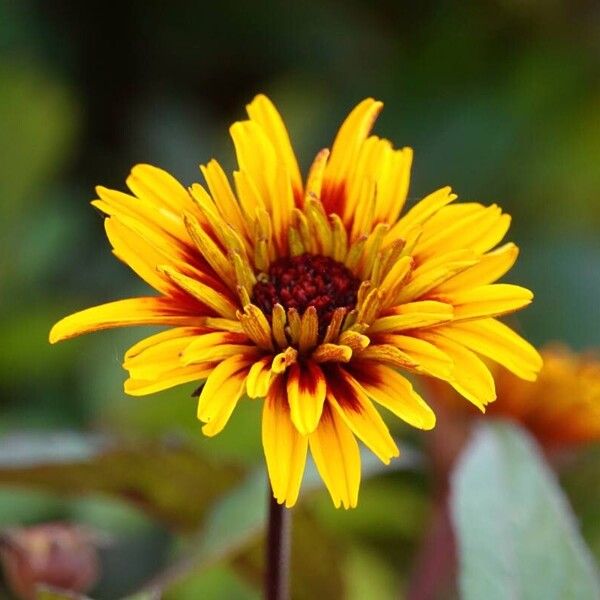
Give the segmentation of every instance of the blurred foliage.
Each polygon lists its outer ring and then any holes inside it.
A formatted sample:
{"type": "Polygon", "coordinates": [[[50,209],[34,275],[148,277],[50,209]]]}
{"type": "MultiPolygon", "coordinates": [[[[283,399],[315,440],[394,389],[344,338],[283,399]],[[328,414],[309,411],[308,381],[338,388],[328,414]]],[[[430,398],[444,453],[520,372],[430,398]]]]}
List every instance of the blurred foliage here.
{"type": "Polygon", "coordinates": [[[5,437],[0,443],[0,484],[21,485],[64,494],[100,493],[129,500],[174,529],[186,531],[197,527],[207,507],[226,491],[236,479],[235,470],[223,463],[211,464],[201,454],[177,440],[164,443],[139,442],[127,445],[64,434],[53,434],[45,436],[22,435],[5,437]]]}
{"type": "MultiPolygon", "coordinates": [[[[188,575],[167,592],[166,598],[257,598],[258,539],[264,507],[258,478],[233,484],[262,465],[259,403],[243,402],[223,435],[209,441],[200,435],[190,385],[141,400],[123,395],[122,352],[147,331],[108,332],[49,348],[46,334],[54,321],[71,310],[143,292],[139,281],[111,256],[98,214],[88,206],[96,183],[123,189],[128,168],[137,161],[155,163],[173,171],[185,184],[199,179],[197,165],[215,156],[233,165],[227,126],[243,114],[243,106],[258,90],[271,94],[285,116],[305,169],[316,151],[329,142],[344,114],[362,97],[377,96],[387,103],[376,132],[416,150],[411,201],[440,186],[451,184],[462,198],[500,203],[514,217],[511,236],[523,249],[511,280],[534,287],[536,301],[515,323],[536,343],[560,339],[579,349],[598,344],[600,337],[597,300],[600,295],[600,169],[600,16],[595,2],[493,0],[479,4],[434,0],[419,3],[312,0],[293,4],[268,0],[248,6],[231,0],[211,4],[177,0],[167,4],[127,0],[114,9],[102,2],[8,0],[0,4],[0,434],[23,430],[80,430],[83,437],[25,446],[47,456],[45,466],[10,466],[9,437],[1,445],[0,523],[29,523],[58,518],[88,522],[115,535],[114,546],[103,550],[103,578],[91,595],[102,600],[129,595],[196,543],[194,535],[173,533],[199,523],[206,540],[226,542],[222,528],[233,518],[249,546],[188,575]],[[46,491],[27,491],[15,486],[26,476],[46,491]],[[54,461],[58,451],[73,453],[67,465],[54,461]],[[253,480],[255,497],[240,498],[253,480]],[[92,495],[84,498],[62,493],[85,490],[92,495]],[[95,443],[111,440],[111,450],[95,443]],[[231,490],[219,504],[217,494],[231,490]]],[[[408,575],[431,510],[432,485],[426,475],[396,472],[364,482],[358,511],[335,511],[322,489],[306,499],[299,514],[295,540],[307,562],[293,567],[327,596],[342,590],[346,598],[392,598],[407,587],[408,575]]],[[[567,466],[562,477],[591,549],[600,557],[598,499],[591,491],[600,476],[599,456],[593,452],[567,466]]]]}
{"type": "Polygon", "coordinates": [[[500,423],[493,425],[486,424],[477,431],[456,468],[452,484],[451,504],[459,547],[461,597],[467,600],[489,599],[502,600],[508,595],[525,599],[550,598],[588,599],[600,597],[600,580],[591,556],[582,539],[563,494],[532,439],[515,425],[500,423]]]}

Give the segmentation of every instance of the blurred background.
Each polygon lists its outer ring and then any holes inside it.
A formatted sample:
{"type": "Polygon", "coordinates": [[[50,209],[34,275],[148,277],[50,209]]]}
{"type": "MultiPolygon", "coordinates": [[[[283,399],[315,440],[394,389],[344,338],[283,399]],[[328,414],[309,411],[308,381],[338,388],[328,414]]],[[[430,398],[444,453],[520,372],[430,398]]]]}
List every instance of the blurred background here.
{"type": "MultiPolygon", "coordinates": [[[[233,166],[228,125],[244,116],[244,106],[257,92],[266,92],[282,111],[304,169],[322,146],[329,145],[342,118],[362,97],[373,96],[386,102],[375,133],[416,149],[410,201],[449,183],[462,199],[499,204],[514,217],[510,236],[522,249],[510,281],[533,288],[537,300],[513,322],[536,345],[559,339],[580,350],[600,342],[600,5],[592,0],[498,0],[480,3],[307,0],[303,3],[222,1],[209,3],[178,0],[102,2],[4,0],[0,2],[0,430],[1,468],[16,455],[39,485],[36,490],[19,487],[14,474],[0,478],[0,527],[61,519],[89,525],[111,537],[101,550],[100,580],[90,594],[99,599],[120,598],[139,589],[182,550],[220,494],[261,465],[258,405],[246,402],[221,437],[208,441],[201,438],[191,386],[145,398],[127,398],[121,389],[125,374],[120,365],[124,349],[148,332],[139,330],[103,332],[50,348],[46,338],[53,322],[71,311],[143,292],[142,283],[110,254],[99,214],[89,206],[97,183],[121,190],[131,165],[141,161],[166,168],[187,185],[201,178],[197,166],[213,157],[233,166]],[[108,437],[126,445],[113,451],[112,463],[80,467],[108,437]],[[38,454],[68,468],[33,469],[38,454]],[[123,489],[130,472],[139,479],[136,489],[123,489]],[[27,442],[33,433],[44,435],[40,446],[27,442]]],[[[298,510],[296,566],[295,597],[391,598],[402,595],[431,503],[430,479],[411,468],[370,479],[363,487],[358,511],[336,512],[322,489],[310,495],[298,510]]],[[[250,541],[206,563],[168,590],[167,598],[258,598],[260,535],[250,541]]],[[[591,546],[600,555],[600,527],[589,511],[589,487],[598,475],[587,460],[566,484],[591,546]]],[[[394,423],[395,433],[418,446],[420,441],[394,423]]]]}

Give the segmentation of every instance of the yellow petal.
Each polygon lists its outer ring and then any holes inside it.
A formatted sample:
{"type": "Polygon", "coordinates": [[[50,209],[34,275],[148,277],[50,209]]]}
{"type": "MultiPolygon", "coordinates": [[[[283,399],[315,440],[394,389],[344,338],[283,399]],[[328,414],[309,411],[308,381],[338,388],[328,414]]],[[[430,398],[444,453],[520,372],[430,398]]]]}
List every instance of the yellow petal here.
{"type": "Polygon", "coordinates": [[[116,217],[109,217],[104,220],[106,234],[113,248],[113,252],[119,259],[130,267],[138,276],[155,289],[164,294],[171,294],[174,288],[171,282],[157,272],[156,266],[164,261],[164,257],[159,254],[150,243],[123,224],[116,217]]]}
{"type": "Polygon", "coordinates": [[[281,304],[277,303],[273,306],[271,318],[271,326],[273,338],[280,349],[284,349],[289,345],[285,330],[287,322],[287,316],[285,310],[281,304]]]}
{"type": "MultiPolygon", "coordinates": [[[[415,370],[419,366],[407,354],[400,350],[395,346],[391,344],[372,344],[361,352],[356,352],[356,356],[365,360],[371,360],[391,365],[398,368],[410,369],[415,370]]],[[[383,338],[394,338],[393,334],[386,336],[380,336],[383,338]]]]}
{"type": "Polygon", "coordinates": [[[494,380],[488,368],[476,355],[461,344],[435,333],[431,330],[424,330],[418,335],[436,346],[443,352],[451,358],[454,364],[451,377],[448,381],[457,391],[483,411],[488,403],[494,401],[496,397],[494,380]]]}
{"type": "Polygon", "coordinates": [[[400,292],[403,288],[406,281],[411,275],[414,265],[413,257],[405,256],[398,259],[384,276],[380,288],[383,295],[383,303],[384,307],[392,306],[397,303],[397,299],[400,292]]]}
{"type": "Polygon", "coordinates": [[[393,152],[390,167],[386,176],[380,176],[378,183],[378,204],[376,216],[376,220],[380,220],[392,224],[396,223],[406,201],[410,182],[411,168],[413,157],[413,150],[409,146],[393,152]]]}
{"type": "Polygon", "coordinates": [[[306,187],[306,198],[310,197],[321,198],[321,190],[324,171],[330,154],[329,149],[325,148],[318,152],[309,170],[306,187]]]}
{"type": "Polygon", "coordinates": [[[226,175],[219,163],[215,160],[211,160],[207,165],[201,165],[200,168],[208,186],[210,194],[219,213],[223,220],[236,228],[239,233],[247,235],[251,233],[247,221],[244,217],[240,206],[236,198],[226,175]]]}
{"type": "Polygon", "coordinates": [[[246,335],[260,347],[269,350],[274,350],[271,334],[271,327],[267,319],[261,309],[251,303],[244,307],[244,312],[237,311],[237,316],[246,335]]]}
{"type": "Polygon", "coordinates": [[[222,281],[227,284],[229,288],[235,290],[236,282],[233,268],[225,252],[220,249],[210,236],[202,227],[198,221],[193,215],[186,213],[184,216],[184,222],[187,230],[198,250],[203,257],[222,281]]]}
{"type": "MultiPolygon", "coordinates": [[[[394,295],[392,305],[398,305],[419,299],[444,282],[452,277],[477,263],[478,259],[470,250],[459,250],[445,253],[427,260],[421,264],[412,272],[407,283],[401,287],[394,295]]],[[[440,297],[440,301],[446,301],[445,297],[440,297]]]]}
{"type": "Polygon", "coordinates": [[[312,433],[317,427],[323,408],[326,392],[326,383],[324,375],[319,366],[311,360],[294,364],[289,369],[287,375],[287,391],[291,417],[293,423],[301,434],[312,433]]]}
{"type": "Polygon", "coordinates": [[[350,361],[353,352],[351,347],[344,345],[328,343],[324,343],[319,345],[311,355],[311,359],[318,363],[333,362],[342,362],[346,363],[350,361]]]}
{"type": "Polygon", "coordinates": [[[407,239],[412,231],[418,228],[435,214],[443,207],[456,199],[457,195],[453,194],[450,187],[444,187],[432,193],[420,201],[405,214],[390,230],[386,238],[386,245],[398,239],[407,239]]]}
{"type": "Polygon", "coordinates": [[[277,154],[278,160],[286,166],[292,185],[297,203],[300,203],[302,196],[302,184],[300,172],[287,130],[282,118],[274,105],[265,95],[259,94],[253,100],[246,108],[249,116],[251,120],[259,124],[265,132],[277,154]]]}
{"type": "Polygon", "coordinates": [[[241,121],[233,124],[230,128],[230,133],[234,143],[238,163],[241,171],[246,173],[249,181],[255,186],[260,198],[270,212],[276,199],[274,195],[274,178],[277,168],[277,157],[273,146],[261,126],[253,121],[241,121]]]}
{"type": "Polygon", "coordinates": [[[414,427],[427,430],[435,427],[435,415],[432,410],[414,390],[409,381],[393,369],[373,361],[354,361],[352,365],[352,374],[371,398],[414,427]]]}
{"type": "Polygon", "coordinates": [[[279,353],[273,357],[271,368],[272,372],[276,374],[280,374],[284,373],[287,369],[289,367],[297,362],[298,354],[297,350],[289,345],[284,351],[279,353]]]}
{"type": "Polygon", "coordinates": [[[170,328],[142,339],[129,348],[125,353],[124,357],[126,361],[134,358],[157,345],[174,339],[189,338],[193,339],[194,335],[200,335],[208,331],[205,327],[177,327],[170,328]]]}
{"type": "Polygon", "coordinates": [[[362,386],[346,371],[340,367],[334,367],[327,370],[327,400],[353,433],[384,463],[388,464],[392,458],[399,455],[398,449],[381,417],[372,404],[362,386]]]}
{"type": "Polygon", "coordinates": [[[345,194],[342,188],[350,170],[354,165],[359,152],[383,106],[381,102],[368,98],[359,103],[351,112],[341,126],[334,142],[329,160],[325,171],[321,198],[326,209],[327,214],[336,213],[340,216],[344,214],[343,205],[344,207],[345,194]]]}
{"type": "Polygon", "coordinates": [[[246,382],[246,388],[248,396],[251,398],[265,397],[268,391],[272,376],[271,369],[272,357],[269,355],[255,362],[250,368],[246,382]]]}
{"type": "Polygon", "coordinates": [[[149,165],[137,165],[132,171],[127,183],[138,198],[99,186],[95,189],[101,199],[91,203],[107,214],[120,216],[125,215],[136,219],[151,226],[154,230],[167,235],[179,241],[186,243],[188,239],[180,216],[184,210],[196,210],[186,190],[167,173],[149,165]],[[171,189],[165,193],[165,186],[171,189]]]}
{"type": "Polygon", "coordinates": [[[249,366],[253,361],[253,356],[232,356],[217,365],[209,375],[203,388],[198,401],[198,419],[206,423],[202,429],[203,433],[208,436],[213,436],[220,432],[226,424],[245,389],[245,381],[249,370],[249,366]]]}
{"type": "Polygon", "coordinates": [[[305,311],[302,317],[298,342],[298,348],[301,353],[306,353],[314,348],[317,342],[319,324],[316,309],[314,306],[309,306],[305,311]]]}
{"type": "Polygon", "coordinates": [[[185,314],[189,307],[179,306],[174,299],[161,297],[141,297],[116,301],[89,308],[65,317],[54,325],[50,331],[49,342],[53,343],[87,333],[110,328],[138,325],[153,325],[192,326],[197,324],[199,315],[185,314]]]}
{"type": "Polygon", "coordinates": [[[376,319],[369,329],[369,334],[381,332],[390,332],[427,327],[446,322],[451,320],[453,315],[453,309],[452,305],[434,301],[416,301],[418,302],[407,303],[390,310],[393,314],[376,319]]]}
{"type": "Polygon", "coordinates": [[[236,333],[244,333],[241,325],[237,319],[234,320],[216,317],[200,317],[198,320],[200,325],[213,330],[219,330],[228,331],[236,333]]]}
{"type": "Polygon", "coordinates": [[[521,378],[530,381],[534,381],[542,367],[542,359],[536,349],[506,325],[494,319],[482,319],[478,320],[453,324],[436,329],[437,332],[502,365],[521,378]]]}
{"type": "Polygon", "coordinates": [[[236,317],[237,308],[232,300],[224,293],[215,289],[209,285],[198,280],[182,274],[167,265],[161,265],[158,269],[167,276],[182,290],[223,317],[233,319],[236,317]]]}
{"type": "Polygon", "coordinates": [[[195,206],[187,190],[169,173],[159,168],[146,164],[139,164],[133,167],[126,183],[129,188],[140,198],[145,200],[159,208],[165,207],[180,215],[185,210],[194,210],[195,206]]]}
{"type": "Polygon", "coordinates": [[[498,279],[511,269],[515,262],[519,252],[518,247],[511,243],[507,243],[499,248],[482,256],[476,264],[449,279],[436,288],[434,293],[442,294],[471,288],[495,282],[498,279]]]}
{"type": "Polygon", "coordinates": [[[246,355],[250,353],[256,353],[256,348],[246,336],[245,334],[218,331],[206,333],[199,335],[181,351],[180,356],[181,364],[185,365],[202,363],[203,362],[217,362],[234,355],[246,355]]]}
{"type": "MultiPolygon", "coordinates": [[[[130,233],[130,238],[135,236],[135,247],[144,249],[138,251],[143,252],[145,261],[155,269],[158,264],[168,264],[185,274],[194,277],[200,274],[201,278],[207,276],[202,274],[207,266],[194,248],[185,228],[181,215],[177,215],[177,224],[183,227],[183,234],[185,240],[177,239],[164,230],[156,227],[144,220],[120,210],[109,212],[111,221],[117,222],[130,233]]],[[[98,207],[98,201],[91,202],[98,207]]],[[[136,198],[131,202],[139,202],[136,198]]],[[[134,241],[130,239],[130,244],[134,241]]]]}
{"type": "Polygon", "coordinates": [[[286,254],[288,246],[288,231],[291,225],[292,217],[292,212],[294,209],[294,198],[291,183],[287,171],[281,165],[277,165],[274,172],[273,197],[271,213],[273,228],[273,236],[280,254],[286,254]]]}
{"type": "Polygon", "coordinates": [[[417,372],[442,379],[448,379],[451,374],[453,364],[451,358],[435,345],[423,339],[406,335],[386,334],[377,336],[377,342],[381,341],[394,346],[398,349],[417,366],[413,369],[417,372]]]}
{"type": "Polygon", "coordinates": [[[443,208],[424,226],[423,233],[418,242],[414,253],[419,261],[437,254],[468,248],[477,253],[483,253],[496,245],[504,236],[510,225],[510,216],[502,213],[501,209],[495,205],[485,207],[475,203],[447,206],[443,208]],[[474,210],[466,210],[473,206],[474,210]]]}
{"type": "Polygon", "coordinates": [[[185,367],[177,367],[171,370],[158,373],[153,377],[147,379],[143,379],[132,376],[124,382],[124,390],[128,395],[135,396],[142,396],[155,393],[176,386],[194,381],[199,382],[207,377],[211,372],[215,365],[211,364],[196,365],[185,367]]]}
{"type": "Polygon", "coordinates": [[[469,289],[452,292],[441,296],[443,300],[454,305],[454,320],[464,320],[485,317],[497,316],[513,312],[531,303],[533,296],[531,291],[522,287],[510,284],[491,284],[469,289]]]}
{"type": "Polygon", "coordinates": [[[341,505],[346,509],[356,507],[361,476],[361,465],[359,448],[354,435],[336,412],[326,405],[318,428],[309,437],[310,450],[318,471],[328,490],[336,508],[341,505]]]}
{"type": "Polygon", "coordinates": [[[162,372],[182,367],[181,356],[185,349],[198,337],[203,337],[203,331],[195,328],[174,328],[149,337],[137,343],[126,352],[123,367],[128,370],[132,378],[148,380],[157,379],[162,372]]]}
{"type": "Polygon", "coordinates": [[[370,342],[370,338],[367,336],[362,334],[355,331],[347,330],[342,333],[339,337],[339,343],[348,347],[354,352],[358,352],[363,350],[369,346],[370,342]]]}
{"type": "Polygon", "coordinates": [[[291,508],[297,500],[305,465],[308,442],[308,438],[300,434],[291,421],[284,378],[280,376],[272,382],[263,407],[262,428],[262,439],[269,477],[274,496],[279,503],[291,508]]]}

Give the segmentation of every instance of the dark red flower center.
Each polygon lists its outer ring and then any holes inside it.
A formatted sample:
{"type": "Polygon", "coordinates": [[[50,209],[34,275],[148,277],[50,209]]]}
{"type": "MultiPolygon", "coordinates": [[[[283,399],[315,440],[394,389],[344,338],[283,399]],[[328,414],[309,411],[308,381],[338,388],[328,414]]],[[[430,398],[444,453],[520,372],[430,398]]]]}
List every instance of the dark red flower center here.
{"type": "Polygon", "coordinates": [[[328,257],[317,255],[304,254],[299,256],[279,258],[270,265],[268,273],[260,275],[253,291],[252,302],[263,310],[267,315],[271,315],[274,305],[279,303],[286,309],[295,308],[301,316],[309,306],[315,306],[319,320],[319,331],[323,335],[336,308],[345,308],[349,311],[355,307],[360,282],[346,266],[328,257]]]}

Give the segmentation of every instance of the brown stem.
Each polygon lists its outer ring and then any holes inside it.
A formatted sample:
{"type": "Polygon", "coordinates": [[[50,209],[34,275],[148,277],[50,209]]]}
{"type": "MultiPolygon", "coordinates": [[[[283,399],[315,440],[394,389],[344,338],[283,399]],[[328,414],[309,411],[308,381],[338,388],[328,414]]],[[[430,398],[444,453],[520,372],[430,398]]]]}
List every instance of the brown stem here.
{"type": "Polygon", "coordinates": [[[289,574],[290,546],[291,512],[282,505],[277,503],[269,486],[269,508],[266,550],[265,589],[265,600],[289,600],[289,574]]]}

